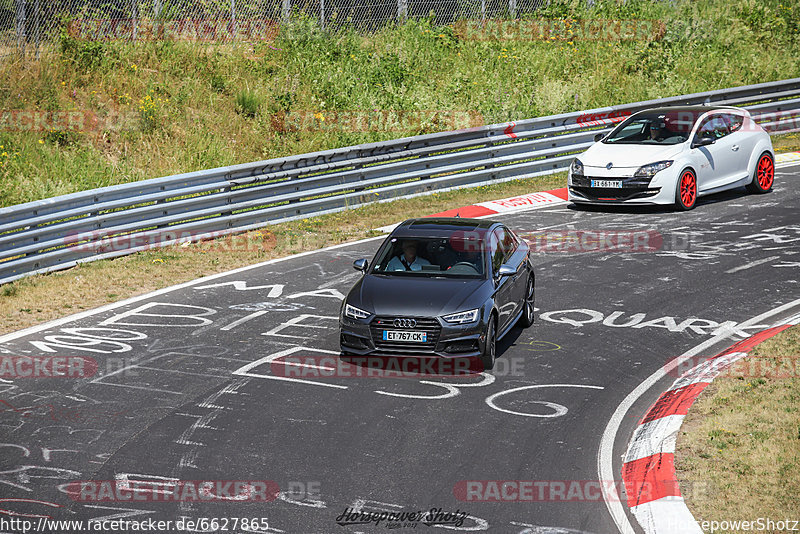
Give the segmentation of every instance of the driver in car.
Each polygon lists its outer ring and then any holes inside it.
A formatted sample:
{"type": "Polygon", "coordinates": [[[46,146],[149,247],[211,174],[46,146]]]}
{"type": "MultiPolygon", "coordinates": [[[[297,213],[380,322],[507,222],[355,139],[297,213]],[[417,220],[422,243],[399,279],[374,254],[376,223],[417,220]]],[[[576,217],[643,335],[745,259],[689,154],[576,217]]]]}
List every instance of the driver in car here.
{"type": "Polygon", "coordinates": [[[483,271],[481,261],[482,259],[479,251],[467,248],[464,252],[461,252],[459,256],[458,263],[467,263],[473,266],[476,271],[480,273],[483,271]]]}
{"type": "Polygon", "coordinates": [[[483,273],[482,262],[482,257],[480,253],[483,242],[470,236],[462,235],[458,235],[451,240],[451,246],[456,255],[455,261],[448,268],[448,270],[453,267],[460,264],[467,264],[473,267],[479,273],[483,273]]]}
{"type": "Polygon", "coordinates": [[[412,240],[406,240],[402,242],[402,253],[392,258],[389,262],[386,269],[388,271],[421,271],[423,265],[430,265],[429,261],[421,257],[417,256],[417,242],[412,240]]]}
{"type": "Polygon", "coordinates": [[[666,129],[666,125],[662,122],[652,122],[650,125],[650,139],[654,141],[660,142],[670,135],[666,129]]]}

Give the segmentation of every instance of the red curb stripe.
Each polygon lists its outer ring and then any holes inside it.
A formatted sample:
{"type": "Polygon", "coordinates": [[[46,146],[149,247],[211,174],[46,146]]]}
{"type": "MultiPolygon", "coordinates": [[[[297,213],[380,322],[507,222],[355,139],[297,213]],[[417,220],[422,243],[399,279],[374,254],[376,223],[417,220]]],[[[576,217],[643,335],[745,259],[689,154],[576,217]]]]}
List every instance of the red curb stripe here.
{"type": "Polygon", "coordinates": [[[792,326],[793,325],[781,325],[769,328],[759,332],[734,344],[733,346],[713,358],[715,358],[736,352],[750,352],[754,347],[767,339],[792,326]]]}
{"type": "MultiPolygon", "coordinates": [[[[667,497],[681,497],[674,465],[674,453],[660,452],[632,461],[623,463],[622,472],[629,507],[634,507],[667,497]]],[[[698,382],[663,393],[646,414],[639,425],[671,415],[686,415],[688,410],[702,391],[708,386],[711,382],[698,382]]],[[[713,357],[712,359],[738,352],[748,352],[765,340],[793,326],[788,323],[763,330],[737,343],[713,357]]]]}
{"type": "Polygon", "coordinates": [[[546,192],[558,197],[562,199],[563,200],[567,200],[568,198],[568,193],[567,188],[561,188],[553,190],[547,191],[546,192]]]}
{"type": "Polygon", "coordinates": [[[660,453],[623,464],[623,476],[627,497],[628,506],[631,507],[649,502],[669,496],[680,496],[679,485],[675,477],[674,460],[674,453],[660,453]]]}
{"type": "MultiPolygon", "coordinates": [[[[426,216],[427,217],[453,217],[458,216],[468,218],[477,217],[499,213],[499,211],[478,205],[472,205],[453,209],[426,216]]],[[[548,193],[562,200],[568,200],[567,188],[560,188],[553,190],[538,192],[539,193],[548,193]]],[[[546,205],[549,203],[543,202],[542,205],[546,205]]],[[[504,200],[515,200],[513,199],[502,199],[504,200]]]]}
{"type": "Polygon", "coordinates": [[[690,407],[699,395],[709,384],[709,382],[696,382],[683,387],[668,391],[662,394],[652,407],[649,410],[640,423],[641,424],[671,415],[686,415],[690,407]]]}

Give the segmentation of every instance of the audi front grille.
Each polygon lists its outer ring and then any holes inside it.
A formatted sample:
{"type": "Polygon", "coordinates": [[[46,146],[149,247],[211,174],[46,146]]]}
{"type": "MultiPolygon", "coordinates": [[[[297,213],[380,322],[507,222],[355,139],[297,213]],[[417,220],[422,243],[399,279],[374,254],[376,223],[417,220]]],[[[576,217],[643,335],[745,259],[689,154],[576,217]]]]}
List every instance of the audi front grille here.
{"type": "Polygon", "coordinates": [[[391,350],[407,352],[430,352],[436,347],[441,331],[441,326],[437,319],[433,318],[407,317],[385,316],[377,316],[370,322],[370,329],[373,342],[377,350],[391,350]],[[427,332],[426,343],[413,343],[398,341],[384,341],[381,334],[385,330],[395,330],[427,332]]]}

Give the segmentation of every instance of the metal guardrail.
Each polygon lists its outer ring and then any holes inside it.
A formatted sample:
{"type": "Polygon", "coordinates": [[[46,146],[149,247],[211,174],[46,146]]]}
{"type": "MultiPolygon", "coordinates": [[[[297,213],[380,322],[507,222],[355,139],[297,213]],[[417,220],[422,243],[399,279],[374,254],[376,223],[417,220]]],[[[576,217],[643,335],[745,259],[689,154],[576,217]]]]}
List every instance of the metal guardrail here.
{"type": "Polygon", "coordinates": [[[118,256],[152,248],[250,230],[279,222],[352,208],[376,201],[417,195],[459,187],[472,187],[565,171],[574,156],[591,145],[595,134],[607,130],[633,112],[657,106],[709,103],[744,106],[773,134],[800,130],[800,78],[660,99],[454,131],[423,135],[176,175],[80,192],[0,209],[0,285],[28,275],[72,267],[78,263],[118,256]]]}

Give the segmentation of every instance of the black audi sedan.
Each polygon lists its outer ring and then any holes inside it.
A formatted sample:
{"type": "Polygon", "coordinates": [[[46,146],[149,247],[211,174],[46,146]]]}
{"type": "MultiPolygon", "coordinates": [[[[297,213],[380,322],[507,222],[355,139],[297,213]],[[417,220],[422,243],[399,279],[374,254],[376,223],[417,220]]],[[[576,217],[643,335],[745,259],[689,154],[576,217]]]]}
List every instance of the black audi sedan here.
{"type": "Polygon", "coordinates": [[[366,259],[355,260],[354,267],[365,273],[344,299],[340,316],[340,342],[343,355],[410,355],[470,358],[477,357],[485,370],[493,368],[496,356],[496,341],[506,335],[517,322],[524,327],[530,326],[534,318],[534,273],[528,244],[503,224],[489,220],[462,218],[421,218],[404,221],[384,240],[371,263],[366,259]]]}

